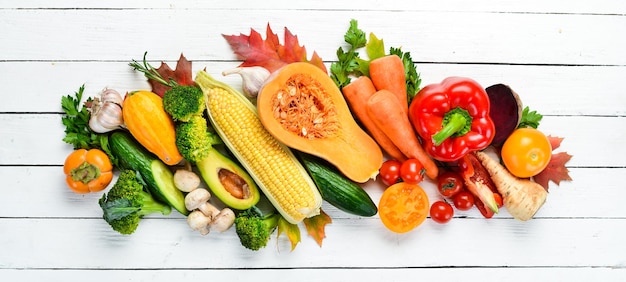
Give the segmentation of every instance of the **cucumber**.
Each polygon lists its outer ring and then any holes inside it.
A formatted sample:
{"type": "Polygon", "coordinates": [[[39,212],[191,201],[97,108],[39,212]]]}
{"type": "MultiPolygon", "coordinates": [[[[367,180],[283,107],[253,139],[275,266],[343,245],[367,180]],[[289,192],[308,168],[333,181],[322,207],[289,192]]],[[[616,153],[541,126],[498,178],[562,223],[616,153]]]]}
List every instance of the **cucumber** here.
{"type": "Polygon", "coordinates": [[[111,150],[114,156],[118,158],[120,167],[134,170],[139,173],[146,185],[150,193],[158,200],[164,203],[168,204],[182,214],[186,215],[190,212],[185,208],[184,196],[182,192],[174,185],[173,174],[169,167],[137,142],[129,133],[121,131],[116,131],[110,135],[109,140],[111,150]]]}
{"type": "Polygon", "coordinates": [[[370,217],[377,213],[377,207],[371,198],[363,188],[343,175],[333,166],[324,160],[308,154],[300,153],[299,156],[304,166],[311,176],[319,190],[322,197],[328,203],[345,212],[359,216],[370,217]]]}

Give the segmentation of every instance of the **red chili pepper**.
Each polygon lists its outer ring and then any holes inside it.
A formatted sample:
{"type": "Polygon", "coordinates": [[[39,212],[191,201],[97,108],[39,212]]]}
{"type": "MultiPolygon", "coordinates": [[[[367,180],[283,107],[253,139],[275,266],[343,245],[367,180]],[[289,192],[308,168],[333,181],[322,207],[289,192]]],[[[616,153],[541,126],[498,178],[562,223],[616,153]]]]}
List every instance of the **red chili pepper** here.
{"type": "Polygon", "coordinates": [[[409,117],[419,135],[423,140],[425,150],[434,158],[440,161],[449,162],[457,160],[470,152],[486,148],[494,138],[495,132],[495,126],[489,115],[490,105],[489,98],[485,90],[478,83],[471,79],[462,77],[451,77],[444,79],[441,83],[428,85],[421,89],[411,103],[409,110],[409,117]]]}

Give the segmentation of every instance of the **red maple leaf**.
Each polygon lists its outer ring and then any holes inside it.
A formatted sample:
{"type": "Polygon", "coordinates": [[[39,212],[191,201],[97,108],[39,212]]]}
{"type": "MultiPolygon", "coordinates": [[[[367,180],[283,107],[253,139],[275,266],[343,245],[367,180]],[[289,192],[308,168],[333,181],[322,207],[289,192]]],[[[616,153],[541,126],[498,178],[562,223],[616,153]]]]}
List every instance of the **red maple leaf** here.
{"type": "Polygon", "coordinates": [[[548,139],[551,145],[551,147],[553,151],[559,147],[564,138],[560,137],[558,137],[548,136],[548,139]]]}
{"type": "Polygon", "coordinates": [[[307,58],[306,49],[303,45],[299,45],[298,38],[294,35],[285,27],[284,30],[284,45],[281,45],[277,34],[274,34],[268,22],[266,30],[266,39],[264,40],[261,34],[253,29],[251,29],[250,35],[222,35],[226,40],[233,50],[235,54],[243,58],[244,62],[239,67],[261,66],[272,72],[287,64],[295,62],[309,62],[319,67],[327,73],[327,70],[321,59],[315,51],[309,61],[307,58]]]}
{"type": "MultiPolygon", "coordinates": [[[[551,181],[560,186],[560,181],[571,181],[572,179],[569,174],[569,170],[567,169],[565,165],[573,156],[565,152],[560,152],[558,153],[553,153],[547,167],[541,172],[533,177],[533,180],[544,187],[548,191],[549,182],[551,181]]],[[[552,146],[553,151],[558,148],[563,140],[561,137],[557,137],[547,136],[552,146]]]]}
{"type": "MultiPolygon", "coordinates": [[[[161,77],[167,81],[174,80],[177,84],[182,85],[194,85],[194,81],[192,77],[192,62],[187,60],[182,53],[177,63],[175,70],[172,70],[165,62],[161,62],[159,68],[155,69],[161,76],[161,77]]],[[[165,92],[171,88],[171,87],[163,84],[158,81],[149,78],[148,81],[152,88],[152,91],[162,97],[165,92]]]]}

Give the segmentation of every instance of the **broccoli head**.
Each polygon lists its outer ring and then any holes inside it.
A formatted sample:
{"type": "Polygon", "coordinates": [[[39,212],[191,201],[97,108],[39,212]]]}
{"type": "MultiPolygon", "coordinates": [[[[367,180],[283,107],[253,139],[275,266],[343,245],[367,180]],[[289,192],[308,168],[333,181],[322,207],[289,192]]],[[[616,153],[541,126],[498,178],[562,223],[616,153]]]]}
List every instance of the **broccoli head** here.
{"type": "Polygon", "coordinates": [[[171,89],[167,91],[163,94],[163,100],[164,110],[176,121],[187,122],[193,116],[201,115],[206,108],[206,105],[204,99],[204,95],[201,89],[195,86],[173,85],[171,89]]]}
{"type": "Polygon", "coordinates": [[[266,246],[270,238],[270,236],[278,225],[280,214],[274,213],[262,216],[249,210],[247,210],[238,214],[235,220],[235,229],[242,245],[248,249],[256,251],[266,246]]]}
{"type": "Polygon", "coordinates": [[[186,122],[181,122],[176,125],[176,144],[179,151],[185,159],[194,163],[198,162],[207,157],[214,144],[218,144],[222,142],[218,135],[213,132],[208,131],[208,127],[206,119],[200,115],[195,115],[186,122]]]}
{"type": "Polygon", "coordinates": [[[153,196],[144,190],[144,185],[137,177],[137,173],[133,170],[122,170],[116,182],[111,189],[100,198],[99,204],[103,211],[103,218],[114,230],[122,234],[132,234],[137,228],[142,217],[149,214],[159,212],[166,216],[172,211],[170,206],[159,202],[153,198],[153,196]]]}

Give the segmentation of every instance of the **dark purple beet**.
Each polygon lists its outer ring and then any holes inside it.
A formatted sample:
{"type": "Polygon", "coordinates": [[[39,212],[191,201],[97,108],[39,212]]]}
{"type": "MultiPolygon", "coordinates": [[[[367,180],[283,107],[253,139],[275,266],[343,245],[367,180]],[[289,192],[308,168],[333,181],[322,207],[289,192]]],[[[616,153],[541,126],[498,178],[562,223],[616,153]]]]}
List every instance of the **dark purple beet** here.
{"type": "Polygon", "coordinates": [[[508,86],[503,84],[496,84],[485,88],[490,100],[490,115],[495,125],[495,136],[491,144],[497,147],[502,145],[506,139],[517,127],[520,121],[522,115],[523,107],[518,95],[508,86]]]}

